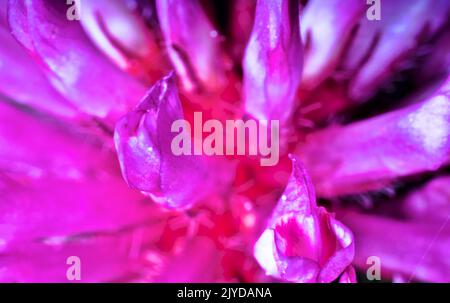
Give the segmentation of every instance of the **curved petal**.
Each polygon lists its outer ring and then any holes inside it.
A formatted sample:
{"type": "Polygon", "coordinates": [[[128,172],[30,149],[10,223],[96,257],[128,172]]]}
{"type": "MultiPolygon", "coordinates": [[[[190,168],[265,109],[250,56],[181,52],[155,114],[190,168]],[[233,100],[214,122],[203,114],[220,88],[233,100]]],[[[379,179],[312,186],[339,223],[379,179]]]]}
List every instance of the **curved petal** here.
{"type": "Polygon", "coordinates": [[[115,173],[114,156],[111,148],[106,148],[104,140],[68,124],[53,120],[46,116],[31,113],[10,104],[3,103],[0,97],[0,171],[5,173],[20,174],[23,178],[27,177],[31,179],[54,177],[67,180],[83,180],[92,176],[96,177],[115,173]]]}
{"type": "Polygon", "coordinates": [[[162,211],[157,209],[152,205],[143,201],[143,197],[129,189],[119,176],[98,179],[93,177],[83,181],[63,180],[53,178],[29,180],[23,180],[19,176],[7,177],[0,174],[0,191],[2,198],[2,202],[0,206],[0,237],[2,244],[1,251],[9,251],[21,243],[57,241],[79,234],[104,233],[147,222],[160,220],[157,215],[164,219],[162,211]]]}
{"type": "Polygon", "coordinates": [[[201,156],[193,156],[190,129],[184,128],[182,132],[178,134],[172,130],[175,121],[183,122],[183,114],[173,74],[171,74],[155,84],[149,91],[138,107],[120,120],[117,124],[115,134],[115,142],[124,178],[130,186],[152,196],[157,202],[169,207],[174,207],[178,208],[190,206],[216,188],[216,177],[220,178],[221,174],[219,170],[209,170],[201,156]],[[173,139],[184,135],[183,145],[188,146],[188,152],[192,155],[175,155],[172,146],[173,139]]]}
{"type": "Polygon", "coordinates": [[[78,22],[69,21],[66,17],[67,8],[62,4],[51,4],[42,0],[33,1],[17,0],[10,0],[8,8],[8,20],[14,36],[36,58],[45,66],[48,77],[55,88],[81,111],[97,117],[115,120],[131,106],[135,105],[144,93],[144,88],[137,82],[116,68],[91,45],[78,22]]]}
{"type": "Polygon", "coordinates": [[[436,177],[421,188],[418,189],[409,194],[404,198],[402,208],[403,212],[408,218],[417,222],[419,221],[432,222],[439,222],[447,220],[448,214],[450,214],[450,178],[447,174],[446,176],[436,177]]]}
{"type": "Polygon", "coordinates": [[[355,236],[356,249],[355,254],[355,265],[364,270],[368,269],[367,261],[369,257],[376,256],[380,259],[381,274],[387,277],[391,274],[398,273],[406,275],[409,281],[418,280],[428,282],[449,282],[450,272],[450,260],[448,256],[448,250],[450,246],[450,225],[447,224],[450,217],[445,222],[435,223],[428,222],[422,223],[416,223],[412,221],[403,221],[355,213],[345,213],[340,219],[351,228],[355,236]]]}
{"type": "MultiPolygon", "coordinates": [[[[84,29],[96,45],[115,62],[118,66],[132,73],[145,74],[153,80],[161,78],[165,65],[165,61],[157,40],[156,34],[152,32],[145,22],[144,17],[140,15],[138,8],[141,1],[135,0],[121,0],[115,1],[100,0],[96,1],[90,1],[78,2],[80,13],[80,21],[84,29]]],[[[155,9],[148,4],[144,9],[149,10],[155,9]]],[[[156,11],[152,11],[145,14],[153,14],[156,20],[156,11]]]]}
{"type": "MultiPolygon", "coordinates": [[[[347,266],[352,263],[354,257],[355,251],[354,237],[350,229],[337,220],[332,217],[323,209],[326,216],[328,216],[328,222],[330,230],[330,234],[335,237],[334,247],[327,248],[332,252],[321,270],[318,281],[328,283],[334,281],[341,273],[345,272],[347,266]]],[[[330,239],[326,242],[328,245],[334,243],[330,239]]]]}
{"type": "Polygon", "coordinates": [[[224,85],[225,77],[225,66],[219,43],[219,34],[209,20],[201,5],[200,1],[196,0],[185,1],[169,0],[156,0],[158,16],[167,47],[168,53],[177,72],[184,84],[184,88],[188,91],[207,89],[214,90],[224,85]]]}
{"type": "Polygon", "coordinates": [[[257,242],[254,248],[254,254],[256,259],[269,275],[293,282],[332,282],[338,278],[352,262],[354,254],[353,236],[349,229],[335,219],[323,208],[316,205],[314,191],[305,170],[297,158],[292,157],[293,167],[293,172],[290,180],[272,215],[267,228],[257,242]]]}
{"type": "Polygon", "coordinates": [[[254,27],[246,50],[243,63],[244,75],[244,95],[246,111],[257,119],[264,120],[270,120],[275,119],[284,122],[289,118],[293,110],[297,89],[300,82],[302,70],[302,48],[299,25],[299,1],[265,0],[259,0],[257,3],[254,27]]]}
{"type": "Polygon", "coordinates": [[[407,0],[387,1],[381,5],[381,20],[371,21],[365,16],[362,18],[360,27],[349,50],[343,65],[345,70],[350,70],[356,73],[350,83],[349,92],[350,96],[357,100],[365,99],[371,96],[386,79],[395,71],[399,69],[399,63],[410,55],[412,50],[417,47],[423,35],[430,37],[438,31],[447,22],[450,11],[449,1],[443,0],[431,1],[421,0],[412,2],[407,0]]]}
{"type": "Polygon", "coordinates": [[[303,11],[300,19],[302,35],[305,45],[305,57],[302,86],[306,88],[311,89],[315,87],[332,73],[339,63],[340,55],[344,50],[354,28],[360,20],[367,7],[365,1],[355,0],[339,1],[341,0],[314,0],[308,2],[303,11]]]}
{"type": "Polygon", "coordinates": [[[7,24],[6,15],[7,1],[2,1],[0,7],[0,93],[15,102],[29,106],[38,110],[50,113],[57,116],[68,118],[76,118],[79,114],[73,106],[59,94],[54,89],[48,81],[45,75],[23,48],[14,38],[11,34],[7,24]]]}
{"type": "Polygon", "coordinates": [[[420,103],[366,120],[343,126],[332,127],[310,134],[307,138],[305,143],[298,146],[298,154],[305,162],[310,172],[319,194],[326,197],[367,191],[377,189],[386,185],[394,179],[400,177],[427,171],[434,171],[449,161],[450,142],[448,138],[450,134],[450,96],[449,91],[450,79],[434,94],[420,103]]]}
{"type": "Polygon", "coordinates": [[[0,281],[6,283],[68,283],[81,282],[85,283],[98,282],[115,282],[146,281],[157,272],[163,260],[156,259],[159,251],[147,248],[157,241],[160,227],[156,224],[141,225],[121,230],[115,230],[108,233],[101,232],[74,236],[63,241],[43,242],[38,243],[32,242],[25,243],[16,247],[11,251],[3,252],[0,261],[0,281]],[[70,257],[78,257],[80,268],[80,281],[69,280],[67,274],[72,266],[67,263],[70,257]]]}

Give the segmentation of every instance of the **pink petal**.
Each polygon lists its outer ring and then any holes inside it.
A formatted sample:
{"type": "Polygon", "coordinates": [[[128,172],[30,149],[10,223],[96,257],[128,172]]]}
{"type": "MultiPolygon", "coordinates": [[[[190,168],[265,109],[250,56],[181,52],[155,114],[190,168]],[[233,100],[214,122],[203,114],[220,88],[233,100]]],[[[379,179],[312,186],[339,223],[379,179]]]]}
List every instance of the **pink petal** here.
{"type": "Polygon", "coordinates": [[[381,20],[375,21],[370,21],[364,16],[361,20],[361,24],[347,55],[344,65],[346,70],[350,70],[356,73],[351,82],[349,93],[351,97],[358,100],[370,97],[393,72],[399,69],[399,64],[401,60],[408,57],[417,46],[424,34],[429,38],[443,26],[447,20],[450,9],[449,1],[443,0],[434,1],[422,0],[416,1],[400,0],[398,1],[387,1],[381,5],[381,20]]]}
{"type": "Polygon", "coordinates": [[[156,222],[164,217],[162,211],[157,209],[149,203],[145,203],[145,199],[140,195],[130,190],[123,182],[119,176],[105,177],[101,179],[91,178],[83,181],[63,180],[51,178],[30,180],[23,179],[17,176],[11,178],[1,175],[0,180],[0,191],[2,198],[0,209],[0,237],[2,244],[1,251],[9,251],[21,243],[59,239],[64,239],[77,234],[114,231],[125,227],[152,221],[156,222]]]}
{"type": "Polygon", "coordinates": [[[188,91],[207,89],[214,90],[224,85],[225,78],[225,67],[219,44],[219,34],[209,20],[201,5],[200,1],[196,0],[185,1],[167,0],[157,0],[156,3],[159,20],[167,48],[168,53],[177,72],[184,84],[184,88],[188,91]]]}
{"type": "Polygon", "coordinates": [[[364,270],[370,269],[371,263],[367,264],[367,259],[371,256],[379,257],[382,277],[393,273],[405,274],[410,282],[417,280],[428,282],[449,282],[450,272],[450,261],[448,257],[448,249],[450,245],[450,227],[447,222],[435,223],[430,222],[422,223],[416,223],[412,221],[403,221],[353,213],[347,213],[341,217],[342,221],[350,227],[354,233],[356,246],[355,265],[364,270]]]}
{"type": "Polygon", "coordinates": [[[62,96],[58,94],[50,84],[44,74],[10,33],[6,19],[6,10],[7,2],[3,0],[0,6],[0,93],[14,101],[61,117],[72,118],[76,117],[78,113],[62,96]]]}
{"type": "Polygon", "coordinates": [[[245,54],[243,63],[244,75],[244,94],[246,111],[257,119],[264,120],[275,119],[285,121],[289,118],[294,106],[297,89],[300,82],[302,69],[302,48],[299,30],[299,1],[280,1],[258,0],[254,26],[245,54]]]}
{"type": "Polygon", "coordinates": [[[62,239],[58,241],[29,242],[19,246],[11,251],[3,252],[0,261],[0,281],[9,283],[22,282],[43,283],[55,282],[59,283],[88,282],[115,282],[148,281],[152,276],[157,274],[163,260],[158,257],[158,251],[148,247],[155,242],[160,234],[158,224],[149,224],[121,230],[78,235],[62,239]],[[80,281],[73,281],[68,279],[67,272],[71,265],[66,262],[70,256],[77,256],[80,261],[80,281]]]}
{"type": "MultiPolygon", "coordinates": [[[[153,226],[165,218],[164,213],[147,202],[138,194],[130,190],[116,172],[113,155],[91,138],[63,124],[41,119],[0,102],[0,114],[2,122],[0,127],[0,192],[2,199],[0,206],[0,251],[2,255],[0,262],[0,280],[8,282],[18,281],[27,282],[67,282],[65,274],[68,267],[65,262],[67,256],[77,255],[82,259],[83,281],[107,281],[113,279],[124,278],[131,272],[143,272],[134,266],[135,260],[130,259],[129,252],[134,236],[130,235],[130,230],[136,230],[136,225],[149,224],[153,226]],[[124,228],[128,234],[125,239],[115,233],[124,228]]],[[[149,241],[154,241],[152,236],[158,234],[153,230],[144,238],[149,241]]]]}
{"type": "Polygon", "coordinates": [[[419,88],[432,86],[440,83],[437,79],[445,80],[448,76],[448,68],[450,65],[450,31],[444,31],[442,34],[435,37],[432,45],[428,45],[420,50],[425,53],[426,59],[421,65],[417,67],[417,71],[414,75],[414,84],[419,88]]]}
{"type": "Polygon", "coordinates": [[[406,176],[422,172],[436,170],[449,160],[450,143],[447,139],[450,134],[450,114],[449,89],[450,79],[432,96],[420,103],[367,120],[343,126],[337,126],[313,133],[307,137],[306,143],[299,145],[298,152],[309,169],[319,195],[328,197],[377,189],[384,186],[397,177],[406,176]]]}
{"type": "Polygon", "coordinates": [[[268,227],[264,232],[255,245],[255,257],[262,267],[266,270],[266,274],[293,282],[331,282],[337,279],[352,261],[354,253],[353,237],[351,232],[324,209],[316,205],[314,190],[307,174],[300,162],[296,158],[292,158],[293,164],[293,172],[286,188],[274,211],[268,227]]]}
{"type": "MultiPolygon", "coordinates": [[[[208,170],[201,156],[187,155],[175,156],[171,148],[171,142],[179,133],[171,131],[172,123],[177,120],[184,119],[174,77],[171,73],[170,75],[157,82],[149,91],[138,107],[120,120],[117,124],[115,134],[115,142],[124,178],[130,186],[152,196],[157,202],[169,207],[186,207],[201,199],[210,192],[215,190],[215,177],[222,175],[219,170],[208,170]]],[[[189,134],[187,140],[189,144],[191,139],[189,134]]]]}
{"type": "MultiPolygon", "coordinates": [[[[86,32],[96,45],[120,67],[131,72],[137,69],[150,74],[154,77],[161,78],[164,66],[164,59],[161,55],[161,50],[158,44],[156,34],[150,30],[146,23],[144,18],[139,13],[138,9],[140,3],[136,0],[120,0],[116,1],[100,0],[98,1],[86,1],[79,5],[80,11],[80,20],[83,27],[86,32]]],[[[144,9],[149,10],[154,9],[148,5],[144,9]]],[[[156,18],[156,11],[153,11],[153,17],[156,18]]]]}
{"type": "Polygon", "coordinates": [[[137,82],[116,68],[96,50],[84,33],[79,22],[69,21],[66,16],[67,7],[63,5],[52,6],[42,0],[33,1],[15,0],[9,0],[9,6],[8,17],[12,32],[16,39],[44,65],[50,81],[56,89],[81,111],[97,117],[115,119],[129,108],[137,103],[144,93],[144,88],[137,82]]]}
{"type": "Polygon", "coordinates": [[[346,44],[351,35],[353,28],[357,25],[366,9],[368,7],[364,1],[356,0],[352,0],[343,2],[338,0],[314,0],[308,2],[300,18],[302,35],[305,45],[305,59],[302,86],[310,89],[315,87],[326,78],[330,76],[338,65],[341,53],[345,50],[346,44]]]}
{"type": "Polygon", "coordinates": [[[407,195],[404,199],[402,208],[405,215],[410,219],[415,221],[436,222],[443,222],[448,219],[448,214],[450,214],[450,176],[443,176],[441,177],[437,177],[426,184],[421,188],[418,189],[407,195]]]}
{"type": "Polygon", "coordinates": [[[116,167],[112,150],[105,146],[103,139],[87,133],[78,128],[62,122],[58,122],[46,116],[26,112],[13,105],[2,103],[0,98],[0,144],[0,172],[17,174],[29,178],[41,178],[56,177],[60,179],[75,180],[82,180],[89,177],[107,175],[115,172],[116,167]]]}

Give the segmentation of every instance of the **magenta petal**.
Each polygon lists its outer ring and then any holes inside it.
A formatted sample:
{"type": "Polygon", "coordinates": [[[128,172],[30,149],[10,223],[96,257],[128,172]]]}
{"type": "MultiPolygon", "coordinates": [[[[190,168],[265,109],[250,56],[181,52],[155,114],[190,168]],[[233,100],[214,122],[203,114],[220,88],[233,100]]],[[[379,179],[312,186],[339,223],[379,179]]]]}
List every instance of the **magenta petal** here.
{"type": "Polygon", "coordinates": [[[323,245],[327,245],[330,247],[327,248],[330,252],[335,251],[324,264],[320,273],[319,278],[319,282],[331,282],[344,271],[345,266],[351,264],[355,253],[354,240],[351,230],[326,212],[324,208],[321,209],[328,218],[327,226],[324,228],[329,228],[334,237],[333,240],[325,240],[323,245]]]}
{"type": "MultiPolygon", "coordinates": [[[[165,61],[162,57],[162,53],[157,40],[156,34],[150,30],[139,10],[141,1],[117,0],[118,1],[100,0],[94,1],[85,1],[80,7],[80,21],[85,31],[96,45],[112,60],[123,69],[135,73],[145,73],[151,79],[155,77],[160,78],[159,70],[164,66],[165,61]]],[[[142,8],[146,14],[153,14],[152,18],[156,19],[156,14],[153,7],[150,3],[143,3],[142,8]]]]}
{"type": "MultiPolygon", "coordinates": [[[[166,206],[179,208],[188,206],[197,201],[215,187],[208,186],[209,182],[213,182],[212,176],[208,173],[201,157],[192,155],[174,155],[171,146],[172,141],[179,133],[171,131],[172,123],[177,120],[183,119],[183,114],[173,74],[171,74],[156,83],[149,91],[138,107],[120,120],[116,125],[115,142],[124,178],[130,186],[150,195],[158,202],[166,206]]],[[[189,144],[191,139],[189,133],[187,140],[189,144]]],[[[219,176],[218,171],[213,172],[219,176]]]]}
{"type": "Polygon", "coordinates": [[[117,173],[113,152],[104,147],[103,143],[64,124],[41,119],[29,113],[23,112],[12,106],[0,103],[0,188],[1,201],[0,206],[0,238],[3,244],[2,249],[8,248],[12,243],[57,236],[65,237],[73,234],[97,231],[106,231],[141,222],[153,217],[155,211],[151,206],[142,204],[142,197],[129,189],[117,173]]]}
{"type": "MultiPolygon", "coordinates": [[[[11,34],[6,23],[6,12],[0,12],[0,14],[5,13],[4,20],[0,22],[0,93],[14,101],[34,108],[38,110],[47,112],[61,117],[72,118],[76,117],[78,114],[74,107],[69,104],[50,84],[42,71],[11,34]]],[[[1,3],[0,9],[6,9],[6,3],[1,3]]]]}
{"type": "Polygon", "coordinates": [[[345,69],[356,73],[350,84],[349,93],[351,97],[358,100],[368,98],[391,76],[393,71],[399,70],[399,63],[410,55],[419,44],[421,38],[430,38],[444,26],[450,12],[450,3],[446,0],[438,0],[434,1],[420,0],[412,2],[408,0],[398,0],[396,1],[386,1],[381,6],[381,20],[375,21],[369,21],[364,14],[358,30],[344,62],[345,69]]]}
{"type": "Polygon", "coordinates": [[[163,213],[150,204],[145,204],[142,196],[129,189],[119,176],[111,176],[100,179],[92,178],[83,181],[63,180],[52,178],[29,180],[23,180],[19,177],[9,178],[2,175],[0,179],[0,191],[2,198],[2,202],[0,206],[0,239],[2,239],[2,251],[11,250],[20,243],[56,239],[64,239],[79,234],[86,234],[98,232],[108,232],[153,220],[157,221],[163,213]]]}
{"type": "Polygon", "coordinates": [[[114,155],[111,149],[108,150],[101,139],[62,122],[57,122],[45,116],[41,116],[24,111],[12,105],[2,102],[0,97],[0,172],[15,174],[32,179],[54,177],[69,180],[82,180],[94,176],[98,177],[115,171],[114,155]]]}
{"type": "Polygon", "coordinates": [[[301,15],[301,28],[303,40],[306,45],[305,50],[305,57],[302,87],[313,88],[323,80],[330,76],[337,66],[341,53],[344,49],[353,29],[358,23],[363,15],[367,7],[365,1],[353,0],[343,2],[339,0],[329,0],[324,2],[323,0],[313,0],[308,2],[304,10],[301,15]]]}
{"type": "Polygon", "coordinates": [[[128,68],[129,63],[126,54],[138,57],[146,57],[152,53],[151,47],[155,46],[150,32],[149,32],[143,19],[140,19],[138,15],[133,13],[127,6],[126,1],[120,0],[116,1],[100,0],[94,1],[85,1],[80,9],[80,20],[85,30],[97,45],[101,49],[124,69],[128,68]]]}
{"type": "Polygon", "coordinates": [[[299,30],[299,1],[265,0],[258,0],[254,26],[246,51],[243,63],[244,75],[244,94],[246,111],[258,119],[265,120],[275,119],[283,121],[288,119],[293,109],[296,93],[300,82],[302,70],[302,47],[299,30]]]}
{"type": "Polygon", "coordinates": [[[355,213],[347,213],[340,219],[351,228],[355,236],[356,249],[354,264],[365,271],[372,265],[367,265],[369,257],[374,256],[379,258],[381,269],[381,275],[387,277],[395,273],[406,275],[408,281],[443,282],[450,282],[450,260],[448,256],[448,247],[450,247],[450,226],[444,222],[425,222],[403,221],[355,213]]]}
{"type": "Polygon", "coordinates": [[[133,226],[120,230],[88,233],[60,239],[56,238],[40,242],[24,243],[16,247],[11,251],[2,252],[0,260],[0,281],[9,283],[14,282],[29,283],[47,283],[51,282],[64,283],[71,283],[78,282],[69,280],[66,274],[68,270],[67,259],[72,256],[78,257],[80,261],[80,282],[114,282],[147,281],[157,270],[161,265],[162,260],[157,259],[158,251],[147,249],[158,240],[161,228],[158,224],[147,223],[140,226],[133,226]]]}
{"type": "Polygon", "coordinates": [[[63,5],[54,5],[42,0],[33,1],[15,0],[9,0],[8,20],[13,34],[45,67],[50,80],[56,89],[81,111],[102,118],[111,117],[113,120],[137,103],[144,93],[144,88],[137,82],[111,64],[90,42],[84,33],[79,22],[69,21],[66,16],[67,7],[63,5]]]}
{"type": "Polygon", "coordinates": [[[344,126],[337,126],[313,133],[307,137],[305,144],[299,144],[298,153],[302,158],[309,169],[319,194],[326,197],[361,192],[381,188],[396,178],[426,171],[434,171],[449,161],[450,143],[448,139],[450,135],[450,110],[449,79],[441,89],[429,98],[421,102],[402,109],[363,121],[344,126]]]}
{"type": "Polygon", "coordinates": [[[172,0],[157,0],[156,3],[159,20],[169,55],[175,68],[183,83],[186,90],[216,89],[224,84],[224,74],[225,68],[219,45],[219,34],[212,25],[203,9],[199,0],[182,1],[172,0]]]}
{"type": "Polygon", "coordinates": [[[450,176],[441,176],[443,177],[438,177],[429,182],[421,188],[412,192],[404,198],[403,205],[403,212],[409,219],[413,219],[414,221],[437,222],[444,222],[447,220],[450,213],[450,176]]]}
{"type": "Polygon", "coordinates": [[[323,208],[317,206],[312,185],[306,172],[299,160],[293,157],[293,172],[285,191],[278,203],[274,211],[269,225],[255,245],[255,257],[262,267],[266,270],[266,274],[281,278],[293,282],[331,282],[337,279],[352,262],[354,253],[353,237],[351,231],[338,221],[323,208]]]}

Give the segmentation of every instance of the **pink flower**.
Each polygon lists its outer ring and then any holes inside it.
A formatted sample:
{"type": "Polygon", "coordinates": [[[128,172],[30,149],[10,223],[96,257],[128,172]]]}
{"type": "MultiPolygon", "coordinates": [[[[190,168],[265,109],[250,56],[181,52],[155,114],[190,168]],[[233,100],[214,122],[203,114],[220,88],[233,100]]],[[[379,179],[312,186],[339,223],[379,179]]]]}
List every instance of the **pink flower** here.
{"type": "MultiPolygon", "coordinates": [[[[379,259],[383,281],[450,282],[448,213],[449,209],[450,101],[449,89],[450,37],[447,20],[450,10],[449,1],[382,1],[379,21],[367,19],[368,6],[364,1],[308,0],[237,0],[233,1],[161,0],[77,1],[72,5],[41,0],[0,0],[0,282],[67,282],[67,260],[76,256],[82,264],[81,282],[330,282],[351,283],[364,282],[371,256],[379,259]],[[280,123],[280,144],[279,164],[271,167],[260,167],[260,156],[177,155],[172,151],[174,121],[192,122],[197,112],[217,122],[262,120],[264,126],[277,119],[280,123]]],[[[207,133],[186,135],[185,142],[195,143],[207,133]]],[[[246,136],[244,144],[256,143],[246,136]]]]}
{"type": "Polygon", "coordinates": [[[262,234],[255,247],[255,255],[258,261],[268,274],[293,282],[331,282],[337,279],[352,262],[354,253],[354,243],[353,236],[350,230],[337,220],[322,207],[317,207],[314,189],[307,173],[299,160],[293,157],[293,172],[288,184],[275,209],[269,222],[268,228],[262,234]]]}

